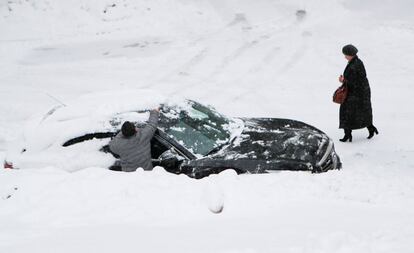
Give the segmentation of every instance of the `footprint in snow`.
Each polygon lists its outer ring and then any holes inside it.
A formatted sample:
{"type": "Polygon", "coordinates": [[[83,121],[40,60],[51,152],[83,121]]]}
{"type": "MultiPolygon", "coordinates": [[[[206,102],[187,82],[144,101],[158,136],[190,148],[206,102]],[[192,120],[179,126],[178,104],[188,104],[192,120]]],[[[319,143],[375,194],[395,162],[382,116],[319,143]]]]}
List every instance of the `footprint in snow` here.
{"type": "Polygon", "coordinates": [[[359,152],[358,152],[354,154],[355,157],[362,158],[364,157],[364,154],[359,152]]]}
{"type": "Polygon", "coordinates": [[[14,193],[18,190],[18,187],[14,187],[13,189],[9,191],[10,192],[6,194],[1,198],[4,200],[6,200],[12,197],[14,193]]]}

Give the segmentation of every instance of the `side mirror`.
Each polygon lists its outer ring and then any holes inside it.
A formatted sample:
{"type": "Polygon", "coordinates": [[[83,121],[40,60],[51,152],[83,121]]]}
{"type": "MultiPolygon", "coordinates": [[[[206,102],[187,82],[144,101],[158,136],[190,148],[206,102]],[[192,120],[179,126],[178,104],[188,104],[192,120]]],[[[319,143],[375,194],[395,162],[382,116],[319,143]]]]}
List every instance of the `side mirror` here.
{"type": "Polygon", "coordinates": [[[185,159],[177,153],[173,148],[170,149],[162,153],[158,158],[160,165],[167,169],[178,169],[179,163],[183,161],[185,159]]]}

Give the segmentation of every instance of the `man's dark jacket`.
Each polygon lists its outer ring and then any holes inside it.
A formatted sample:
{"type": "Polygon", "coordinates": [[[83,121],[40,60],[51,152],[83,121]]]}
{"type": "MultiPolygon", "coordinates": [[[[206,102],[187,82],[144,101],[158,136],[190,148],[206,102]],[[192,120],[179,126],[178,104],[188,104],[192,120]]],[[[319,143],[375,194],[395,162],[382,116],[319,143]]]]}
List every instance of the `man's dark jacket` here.
{"type": "Polygon", "coordinates": [[[130,172],[134,171],[141,166],[145,170],[152,170],[151,151],[151,146],[150,142],[157,128],[159,112],[155,110],[150,112],[150,116],[147,124],[144,128],[138,129],[136,134],[128,138],[122,135],[122,132],[120,132],[111,140],[109,144],[110,150],[114,153],[119,155],[121,160],[121,166],[123,171],[130,172]]]}
{"type": "Polygon", "coordinates": [[[344,103],[340,107],[340,124],[339,128],[348,129],[360,129],[372,125],[372,118],[371,95],[370,88],[363,62],[356,56],[347,65],[344,71],[344,82],[348,89],[348,95],[344,103]]]}

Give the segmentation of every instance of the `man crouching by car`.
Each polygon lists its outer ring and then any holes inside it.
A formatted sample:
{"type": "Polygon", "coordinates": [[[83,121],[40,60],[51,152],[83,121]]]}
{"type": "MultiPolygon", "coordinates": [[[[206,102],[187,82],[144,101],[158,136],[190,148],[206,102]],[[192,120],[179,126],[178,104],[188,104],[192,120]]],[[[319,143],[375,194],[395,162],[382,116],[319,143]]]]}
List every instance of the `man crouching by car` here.
{"type": "Polygon", "coordinates": [[[134,124],[128,121],[124,122],[120,132],[109,142],[109,147],[112,152],[120,156],[122,171],[129,172],[137,171],[137,168],[141,167],[145,170],[152,170],[151,151],[151,146],[150,142],[157,128],[159,113],[159,108],[151,110],[148,124],[143,128],[136,128],[134,124]]]}

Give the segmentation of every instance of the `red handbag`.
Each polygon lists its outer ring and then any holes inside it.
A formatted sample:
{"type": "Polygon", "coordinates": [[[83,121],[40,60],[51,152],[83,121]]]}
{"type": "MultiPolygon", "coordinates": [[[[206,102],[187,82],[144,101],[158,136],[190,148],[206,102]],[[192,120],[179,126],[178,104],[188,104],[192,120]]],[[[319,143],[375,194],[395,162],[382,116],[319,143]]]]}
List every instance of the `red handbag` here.
{"type": "Polygon", "coordinates": [[[347,97],[348,93],[348,89],[346,85],[344,83],[342,86],[338,87],[334,93],[333,98],[333,102],[335,103],[342,104],[345,100],[347,97]]]}

